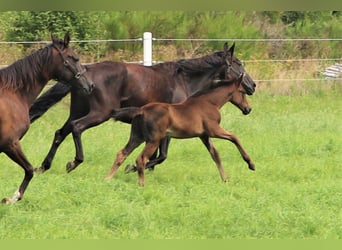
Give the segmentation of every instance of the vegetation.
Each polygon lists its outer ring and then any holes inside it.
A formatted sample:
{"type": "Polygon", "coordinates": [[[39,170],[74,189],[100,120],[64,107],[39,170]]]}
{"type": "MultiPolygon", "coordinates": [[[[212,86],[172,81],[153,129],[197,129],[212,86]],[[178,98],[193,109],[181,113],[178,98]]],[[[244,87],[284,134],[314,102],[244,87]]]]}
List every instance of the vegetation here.
{"type": "MultiPolygon", "coordinates": [[[[219,151],[227,174],[231,177],[229,183],[222,183],[214,163],[200,140],[172,140],[168,159],[153,172],[146,172],[146,187],[140,189],[136,174],[125,175],[122,168],[111,181],[103,180],[113,162],[116,152],[124,146],[129,136],[129,125],[109,122],[88,130],[83,135],[85,161],[78,169],[67,175],[65,171],[66,162],[74,157],[74,145],[70,136],[65,141],[58,151],[52,168],[44,174],[35,175],[22,201],[10,206],[0,206],[0,239],[285,239],[342,239],[341,191],[342,131],[341,102],[342,88],[341,81],[303,81],[296,82],[259,82],[255,95],[249,97],[253,110],[250,115],[244,116],[232,105],[228,104],[222,110],[222,126],[237,134],[257,166],[257,172],[249,171],[233,144],[226,141],[213,140],[219,151]]],[[[342,33],[340,12],[240,12],[60,12],[0,12],[0,41],[33,41],[49,40],[50,31],[62,37],[65,31],[71,31],[73,40],[134,38],[141,37],[144,31],[150,31],[158,38],[339,38],[342,33]]],[[[325,65],[320,62],[306,62],[298,64],[295,60],[279,63],[265,64],[252,62],[256,59],[341,58],[342,41],[284,41],[251,43],[247,42],[237,42],[236,53],[239,58],[244,60],[246,69],[254,79],[310,78],[325,65]]],[[[33,124],[23,139],[23,148],[33,165],[38,166],[47,152],[56,129],[62,126],[68,115],[69,100],[66,98],[33,124]]],[[[106,59],[125,61],[137,60],[141,54],[141,44],[111,42],[106,44],[84,43],[75,44],[83,62],[94,62],[106,59]]],[[[201,55],[222,48],[222,42],[185,42],[155,41],[154,60],[173,60],[201,55]]],[[[23,171],[4,154],[0,154],[0,197],[12,195],[23,176],[23,171]]],[[[9,45],[0,44],[1,64],[8,64],[26,55],[39,46],[30,44],[9,45]]],[[[140,147],[125,162],[134,162],[140,147]]]]}
{"type": "MultiPolygon", "coordinates": [[[[268,11],[261,12],[243,11],[217,11],[203,12],[169,11],[165,12],[151,11],[111,11],[105,12],[93,11],[89,12],[77,11],[68,11],[64,12],[58,11],[34,12],[27,11],[13,12],[0,12],[0,39],[7,41],[40,41],[48,40],[51,32],[61,36],[67,31],[71,31],[73,40],[106,39],[122,39],[142,37],[142,33],[150,30],[155,38],[225,38],[229,39],[238,38],[339,38],[342,31],[341,23],[342,19],[340,12],[322,11],[311,12],[287,11],[276,12],[268,11]]],[[[253,46],[249,43],[240,43],[244,59],[259,58],[331,58],[340,57],[341,43],[332,42],[320,43],[310,41],[301,41],[289,47],[287,43],[278,41],[269,43],[259,43],[253,46]]],[[[93,44],[80,43],[81,52],[92,55],[95,60],[109,55],[123,48],[129,56],[136,52],[137,47],[141,48],[139,43],[116,43],[107,44],[100,47],[93,44]]],[[[188,52],[197,54],[205,53],[209,50],[217,50],[222,48],[222,42],[193,42],[191,43],[176,43],[179,56],[188,52]]],[[[161,45],[170,45],[170,42],[157,42],[161,45]]],[[[30,48],[33,45],[25,45],[30,48]]]]}
{"type": "MultiPolygon", "coordinates": [[[[146,174],[146,187],[139,188],[137,174],[124,174],[123,166],[111,181],[103,180],[114,160],[115,153],[124,146],[129,136],[129,125],[110,121],[85,132],[83,136],[86,161],[76,170],[68,175],[65,171],[65,163],[74,157],[74,144],[69,136],[59,150],[52,168],[44,174],[35,175],[23,200],[12,206],[0,206],[0,239],[255,239],[342,239],[342,215],[341,211],[342,197],[340,164],[342,160],[342,148],[341,85],[336,83],[325,83],[325,89],[320,84],[309,82],[300,87],[293,88],[291,93],[273,95],[269,89],[260,90],[249,98],[253,108],[251,115],[245,116],[230,103],[222,109],[222,126],[237,134],[256,164],[256,173],[249,170],[232,143],[220,140],[213,140],[219,151],[226,171],[230,178],[229,183],[222,183],[214,163],[202,143],[197,139],[171,141],[169,156],[166,162],[146,174]]],[[[69,105],[67,100],[55,107],[33,124],[23,140],[23,147],[32,163],[37,166],[46,154],[56,129],[66,120],[69,105]]],[[[23,171],[2,153],[0,159],[1,196],[12,195],[22,177],[23,171]]],[[[138,148],[126,162],[133,162],[142,148],[138,148]]]]}

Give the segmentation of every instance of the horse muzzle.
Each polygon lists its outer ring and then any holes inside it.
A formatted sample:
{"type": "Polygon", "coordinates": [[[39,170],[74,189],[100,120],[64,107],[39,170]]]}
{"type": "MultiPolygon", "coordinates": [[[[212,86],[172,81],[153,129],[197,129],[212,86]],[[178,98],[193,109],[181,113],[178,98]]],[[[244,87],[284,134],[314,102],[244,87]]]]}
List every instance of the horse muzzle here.
{"type": "Polygon", "coordinates": [[[248,115],[252,110],[252,108],[251,107],[247,107],[243,109],[242,112],[244,115],[248,115]]]}

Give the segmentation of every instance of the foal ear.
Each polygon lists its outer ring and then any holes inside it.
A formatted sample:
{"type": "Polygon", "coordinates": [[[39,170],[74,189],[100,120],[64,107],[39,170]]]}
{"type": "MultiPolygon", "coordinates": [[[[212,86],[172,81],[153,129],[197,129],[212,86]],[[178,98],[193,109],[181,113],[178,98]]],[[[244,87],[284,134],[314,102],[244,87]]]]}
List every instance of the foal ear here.
{"type": "Polygon", "coordinates": [[[70,40],[70,36],[69,31],[65,34],[64,39],[64,47],[68,47],[70,40]]]}

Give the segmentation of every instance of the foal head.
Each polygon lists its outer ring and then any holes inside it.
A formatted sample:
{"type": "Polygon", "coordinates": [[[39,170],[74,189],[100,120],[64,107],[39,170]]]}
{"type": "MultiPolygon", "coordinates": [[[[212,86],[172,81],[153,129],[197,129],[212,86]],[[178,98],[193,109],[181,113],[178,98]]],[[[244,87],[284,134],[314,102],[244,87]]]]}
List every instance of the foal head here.
{"type": "Polygon", "coordinates": [[[240,109],[244,115],[248,115],[250,113],[252,109],[247,99],[246,94],[246,90],[243,84],[242,83],[244,76],[244,74],[242,74],[236,82],[236,90],[233,92],[232,96],[231,103],[238,107],[240,109]]]}
{"type": "Polygon", "coordinates": [[[70,38],[69,33],[66,33],[64,39],[64,40],[59,39],[51,34],[52,44],[51,43],[53,62],[54,67],[52,70],[52,75],[53,79],[63,83],[67,83],[76,84],[74,85],[88,95],[94,87],[94,83],[87,75],[86,71],[84,67],[80,62],[78,57],[75,53],[69,46],[70,38]]]}

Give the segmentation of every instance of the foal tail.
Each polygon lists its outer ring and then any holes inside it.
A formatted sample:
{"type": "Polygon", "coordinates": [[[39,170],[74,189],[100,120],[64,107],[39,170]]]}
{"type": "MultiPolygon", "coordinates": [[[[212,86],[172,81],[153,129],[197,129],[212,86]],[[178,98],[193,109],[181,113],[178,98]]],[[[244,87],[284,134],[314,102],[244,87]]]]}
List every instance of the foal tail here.
{"type": "Polygon", "coordinates": [[[57,103],[67,95],[71,90],[71,86],[58,82],[50,88],[45,92],[37,99],[35,101],[30,108],[29,113],[30,118],[30,122],[32,123],[37,119],[41,117],[47,110],[57,103]]]}
{"type": "Polygon", "coordinates": [[[137,107],[125,107],[127,108],[114,109],[112,113],[112,116],[115,120],[131,124],[133,119],[134,118],[139,115],[142,115],[142,111],[141,108],[137,107]]]}

